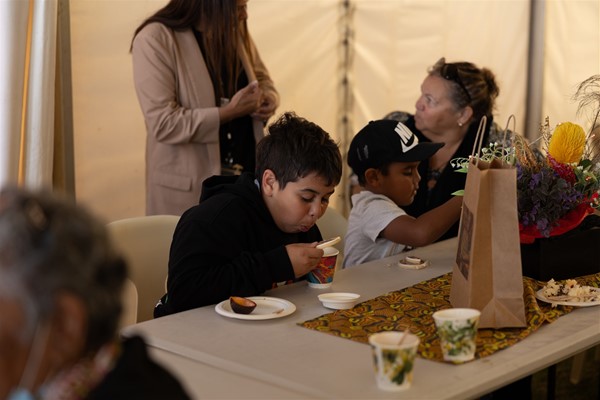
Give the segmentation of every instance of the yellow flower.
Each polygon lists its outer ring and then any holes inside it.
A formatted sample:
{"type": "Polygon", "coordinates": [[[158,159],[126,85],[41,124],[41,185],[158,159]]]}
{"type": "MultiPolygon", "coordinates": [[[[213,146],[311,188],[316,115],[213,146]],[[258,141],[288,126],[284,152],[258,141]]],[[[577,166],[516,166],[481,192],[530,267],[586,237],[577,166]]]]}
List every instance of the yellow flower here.
{"type": "Polygon", "coordinates": [[[583,154],[586,141],[586,136],[583,128],[576,124],[569,122],[565,122],[557,126],[552,134],[548,148],[548,152],[557,162],[564,163],[578,163],[580,160],[583,154]]]}

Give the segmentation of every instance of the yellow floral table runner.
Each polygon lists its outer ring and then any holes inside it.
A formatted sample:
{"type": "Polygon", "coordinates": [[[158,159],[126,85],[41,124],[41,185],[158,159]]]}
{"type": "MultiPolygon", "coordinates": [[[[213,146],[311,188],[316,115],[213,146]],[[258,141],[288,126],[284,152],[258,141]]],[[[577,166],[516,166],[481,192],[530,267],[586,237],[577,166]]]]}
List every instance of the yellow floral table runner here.
{"type": "MultiPolygon", "coordinates": [[[[451,307],[449,300],[452,273],[448,273],[437,278],[432,279],[401,290],[392,292],[358,304],[352,309],[335,311],[298,324],[304,327],[359,342],[368,343],[368,336],[373,333],[389,330],[408,330],[421,338],[418,353],[422,358],[438,361],[443,361],[441,350],[432,315],[435,311],[451,307]]],[[[483,358],[512,345],[527,337],[545,323],[551,323],[559,317],[572,311],[574,307],[563,306],[553,307],[549,304],[536,299],[535,292],[545,286],[543,282],[524,277],[524,294],[527,324],[527,328],[479,329],[478,333],[476,358],[483,358]]],[[[576,278],[579,284],[600,287],[600,273],[576,278]]]]}

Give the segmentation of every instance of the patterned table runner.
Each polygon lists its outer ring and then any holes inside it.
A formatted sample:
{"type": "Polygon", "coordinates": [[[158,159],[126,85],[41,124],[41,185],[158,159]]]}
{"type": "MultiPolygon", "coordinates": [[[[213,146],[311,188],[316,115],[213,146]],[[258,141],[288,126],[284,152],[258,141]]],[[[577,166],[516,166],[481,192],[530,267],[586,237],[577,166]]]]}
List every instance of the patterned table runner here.
{"type": "MultiPolygon", "coordinates": [[[[389,330],[408,330],[421,338],[418,353],[422,358],[444,362],[432,315],[434,311],[451,307],[449,300],[452,272],[436,278],[432,279],[401,290],[392,292],[358,304],[352,309],[335,311],[298,324],[304,327],[359,342],[368,343],[368,336],[372,333],[389,330]]],[[[564,306],[553,307],[549,304],[536,299],[535,294],[545,283],[524,276],[524,294],[527,324],[527,328],[479,329],[478,333],[476,358],[483,358],[512,345],[527,337],[545,323],[551,323],[559,317],[572,311],[574,307],[564,306]]],[[[578,284],[600,287],[600,273],[576,278],[578,284]]]]}

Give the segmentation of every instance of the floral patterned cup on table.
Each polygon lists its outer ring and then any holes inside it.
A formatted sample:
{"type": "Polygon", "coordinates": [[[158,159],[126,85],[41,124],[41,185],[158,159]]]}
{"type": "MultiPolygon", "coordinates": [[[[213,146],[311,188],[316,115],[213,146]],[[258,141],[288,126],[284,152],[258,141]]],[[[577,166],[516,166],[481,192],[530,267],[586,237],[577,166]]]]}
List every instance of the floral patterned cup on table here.
{"type": "Polygon", "coordinates": [[[377,384],[380,389],[388,391],[401,391],[410,388],[413,378],[413,367],[420,339],[413,334],[395,331],[388,331],[373,334],[369,336],[369,343],[372,349],[377,384]]]}
{"type": "Polygon", "coordinates": [[[437,328],[437,332],[440,339],[444,360],[459,363],[473,360],[475,356],[477,331],[480,314],[479,310],[467,308],[453,308],[438,311],[433,314],[433,318],[437,328]]]}
{"type": "Polygon", "coordinates": [[[319,263],[319,265],[309,272],[307,278],[309,287],[324,289],[330,287],[332,284],[336,266],[337,257],[340,251],[332,247],[327,247],[324,249],[324,254],[319,263]]]}

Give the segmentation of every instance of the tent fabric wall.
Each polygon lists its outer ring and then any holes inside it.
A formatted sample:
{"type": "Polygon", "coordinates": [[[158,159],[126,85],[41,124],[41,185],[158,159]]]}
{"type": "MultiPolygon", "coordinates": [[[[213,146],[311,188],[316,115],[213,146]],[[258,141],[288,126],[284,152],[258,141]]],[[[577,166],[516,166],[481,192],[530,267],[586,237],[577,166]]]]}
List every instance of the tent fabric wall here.
{"type": "Polygon", "coordinates": [[[523,115],[525,98],[528,43],[527,32],[529,21],[529,3],[525,1],[500,2],[496,1],[460,2],[420,1],[409,2],[399,1],[379,1],[359,0],[357,4],[356,43],[357,51],[355,75],[357,100],[356,119],[364,124],[373,118],[379,118],[389,111],[398,110],[414,112],[416,101],[420,94],[420,85],[426,75],[427,69],[444,55],[447,61],[470,61],[481,67],[489,68],[495,73],[500,87],[497,109],[498,120],[505,121],[510,114],[523,115]]]}
{"type": "Polygon", "coordinates": [[[133,82],[131,59],[129,48],[134,29],[153,11],[167,3],[163,0],[71,0],[71,38],[75,184],[78,202],[87,204],[102,217],[108,221],[144,215],[144,172],[145,130],[143,118],[136,98],[133,82]]]}
{"type": "Polygon", "coordinates": [[[570,121],[578,123],[589,131],[592,122],[589,114],[576,115],[578,103],[572,99],[578,84],[592,75],[600,74],[600,0],[555,0],[546,2],[546,25],[545,34],[546,42],[545,46],[543,100],[541,120],[548,115],[551,126],[561,122],[570,121]]]}
{"type": "MultiPolygon", "coordinates": [[[[319,124],[339,142],[344,153],[351,138],[340,123],[341,105],[345,102],[342,77],[345,68],[350,67],[349,87],[352,98],[348,132],[355,132],[368,122],[396,109],[412,111],[428,67],[443,55],[448,61],[467,60],[489,68],[495,73],[501,90],[497,106],[497,119],[502,126],[512,113],[516,116],[518,130],[522,130],[525,123],[530,12],[530,0],[252,0],[248,3],[250,31],[281,95],[281,105],[277,113],[291,110],[319,124]],[[352,59],[345,65],[342,40],[346,24],[344,4],[351,6],[351,37],[352,59]]],[[[144,163],[145,127],[132,84],[131,59],[128,49],[133,30],[149,14],[165,4],[167,0],[71,0],[71,20],[76,179],[77,197],[109,221],[144,214],[144,163]]],[[[599,14],[597,0],[553,0],[545,17],[548,36],[544,70],[543,113],[561,115],[551,119],[573,118],[573,113],[562,112],[575,84],[599,71],[599,14]],[[580,37],[575,47],[563,35],[567,31],[569,38],[580,37]],[[564,52],[577,52],[577,59],[565,59],[564,52]]],[[[343,211],[347,196],[344,185],[339,186],[331,203],[343,211]]]]}

